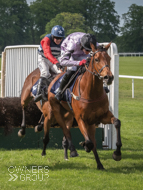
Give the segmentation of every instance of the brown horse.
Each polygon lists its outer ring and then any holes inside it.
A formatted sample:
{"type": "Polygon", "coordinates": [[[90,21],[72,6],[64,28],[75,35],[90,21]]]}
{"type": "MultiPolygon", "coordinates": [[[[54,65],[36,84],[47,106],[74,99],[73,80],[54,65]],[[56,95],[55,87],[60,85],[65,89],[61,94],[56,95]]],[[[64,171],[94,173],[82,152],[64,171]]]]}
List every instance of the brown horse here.
{"type": "MultiPolygon", "coordinates": [[[[26,130],[25,111],[26,107],[32,98],[33,98],[31,90],[32,87],[40,77],[40,71],[37,67],[32,73],[31,72],[25,80],[22,90],[21,97],[22,115],[22,121],[21,128],[18,133],[19,138],[20,137],[22,137],[25,135],[26,131],[26,130]]],[[[43,101],[41,106],[40,100],[39,102],[36,103],[37,106],[41,111],[43,113],[41,117],[41,125],[36,126],[35,128],[35,132],[40,132],[43,128],[43,121],[44,123],[44,130],[43,147],[42,156],[45,155],[46,155],[46,147],[49,141],[49,130],[51,126],[57,123],[52,112],[51,107],[48,101],[43,101]]],[[[63,110],[64,116],[64,118],[66,125],[67,130],[70,130],[71,126],[72,127],[74,116],[65,110],[63,110]]],[[[67,142],[64,136],[63,138],[63,142],[62,142],[65,153],[64,155],[65,159],[68,159],[67,150],[67,142]]],[[[72,157],[78,156],[77,152],[75,149],[74,144],[71,151],[70,154],[71,158],[72,157]]]]}
{"type": "MultiPolygon", "coordinates": [[[[108,48],[110,47],[111,43],[109,43],[104,49],[103,46],[97,49],[91,44],[93,54],[89,63],[88,67],[86,67],[86,72],[82,75],[78,77],[74,86],[72,94],[72,100],[71,105],[73,110],[71,112],[67,104],[58,101],[55,97],[50,91],[52,84],[48,87],[48,99],[55,117],[57,121],[62,128],[69,145],[69,149],[72,149],[71,136],[69,130],[67,130],[62,110],[63,107],[73,114],[78,124],[79,128],[85,139],[85,142],[81,143],[87,152],[93,151],[97,164],[97,169],[105,169],[101,163],[96,149],[95,130],[95,125],[98,125],[99,123],[108,124],[114,124],[117,132],[117,142],[116,144],[117,148],[113,154],[113,159],[117,161],[121,160],[121,149],[120,151],[122,145],[120,135],[120,128],[121,124],[119,119],[115,118],[113,114],[109,110],[109,103],[108,98],[103,88],[103,78],[106,82],[108,86],[111,84],[114,78],[112,73],[110,70],[110,57],[107,53],[108,48]]],[[[52,83],[54,83],[57,79],[56,77],[52,83]]]]}

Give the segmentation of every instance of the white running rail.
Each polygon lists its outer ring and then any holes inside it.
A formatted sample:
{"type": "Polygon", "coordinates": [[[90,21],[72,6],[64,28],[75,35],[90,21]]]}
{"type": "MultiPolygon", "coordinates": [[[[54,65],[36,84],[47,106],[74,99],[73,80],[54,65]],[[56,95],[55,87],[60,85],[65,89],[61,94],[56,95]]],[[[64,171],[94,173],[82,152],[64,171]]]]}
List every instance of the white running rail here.
{"type": "Polygon", "coordinates": [[[133,76],[123,75],[119,75],[119,78],[128,78],[132,79],[132,98],[134,98],[134,79],[143,79],[143,77],[141,76],[133,76]]]}
{"type": "Polygon", "coordinates": [[[143,56],[143,52],[133,53],[135,52],[128,52],[126,53],[119,53],[119,56],[143,56]]]}

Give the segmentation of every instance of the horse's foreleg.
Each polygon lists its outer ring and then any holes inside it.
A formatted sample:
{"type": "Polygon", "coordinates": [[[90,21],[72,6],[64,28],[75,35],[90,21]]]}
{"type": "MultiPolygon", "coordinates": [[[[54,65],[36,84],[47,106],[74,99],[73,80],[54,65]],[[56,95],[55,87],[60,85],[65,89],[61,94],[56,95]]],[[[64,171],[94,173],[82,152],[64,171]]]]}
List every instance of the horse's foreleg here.
{"type": "Polygon", "coordinates": [[[85,139],[85,142],[82,142],[81,144],[84,148],[87,151],[85,152],[90,152],[92,150],[94,154],[97,164],[97,168],[100,169],[104,169],[104,168],[100,161],[96,148],[95,132],[95,125],[89,125],[86,123],[80,118],[77,120],[79,128],[85,139]]]}
{"type": "Polygon", "coordinates": [[[93,148],[94,147],[93,143],[89,137],[87,130],[88,126],[88,124],[84,122],[81,118],[77,118],[79,119],[76,119],[80,130],[84,137],[85,138],[85,142],[81,142],[80,145],[83,146],[86,151],[86,152],[90,152],[93,148]]]}
{"type": "Polygon", "coordinates": [[[113,156],[113,159],[117,161],[120,161],[121,159],[121,148],[122,144],[121,141],[121,137],[120,133],[121,123],[119,119],[115,118],[113,114],[109,111],[108,112],[104,118],[103,118],[101,122],[104,124],[114,124],[115,128],[116,128],[117,136],[117,140],[116,144],[117,148],[115,152],[114,150],[113,156]]]}
{"type": "Polygon", "coordinates": [[[101,162],[100,161],[96,148],[96,144],[95,133],[96,130],[95,125],[90,125],[88,128],[88,133],[89,137],[93,143],[94,145],[93,149],[92,150],[97,163],[97,169],[103,170],[104,168],[101,162]]]}
{"type": "Polygon", "coordinates": [[[25,112],[26,106],[27,106],[29,102],[32,98],[30,95],[30,89],[26,90],[23,90],[26,88],[23,87],[21,96],[21,100],[22,112],[22,121],[21,128],[18,132],[18,136],[20,137],[24,137],[25,136],[25,132],[26,130],[25,131],[26,127],[25,116],[25,112]]]}
{"type": "Polygon", "coordinates": [[[26,126],[25,121],[25,108],[23,106],[22,111],[22,121],[21,128],[18,132],[18,136],[20,137],[24,137],[25,135],[25,130],[26,126]]]}

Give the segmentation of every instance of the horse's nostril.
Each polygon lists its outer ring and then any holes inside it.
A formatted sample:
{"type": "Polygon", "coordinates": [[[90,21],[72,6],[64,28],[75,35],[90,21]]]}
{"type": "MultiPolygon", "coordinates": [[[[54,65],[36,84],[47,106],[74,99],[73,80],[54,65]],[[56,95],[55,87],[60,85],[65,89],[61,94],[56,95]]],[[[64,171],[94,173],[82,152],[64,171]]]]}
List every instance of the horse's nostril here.
{"type": "Polygon", "coordinates": [[[109,78],[107,75],[105,76],[104,77],[105,80],[109,78]]]}

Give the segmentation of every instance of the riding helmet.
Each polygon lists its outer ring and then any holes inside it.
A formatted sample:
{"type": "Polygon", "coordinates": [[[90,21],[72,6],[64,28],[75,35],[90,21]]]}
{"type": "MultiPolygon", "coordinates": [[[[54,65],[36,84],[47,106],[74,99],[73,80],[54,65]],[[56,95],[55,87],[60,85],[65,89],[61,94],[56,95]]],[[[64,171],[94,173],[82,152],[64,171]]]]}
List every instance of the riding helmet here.
{"type": "Polygon", "coordinates": [[[90,43],[94,44],[96,47],[96,41],[97,43],[96,38],[94,35],[88,33],[84,35],[81,39],[81,48],[83,48],[88,51],[91,51],[90,43]]]}
{"type": "Polygon", "coordinates": [[[62,27],[63,26],[57,25],[53,27],[51,31],[51,34],[56,37],[65,37],[65,35],[64,28],[62,27]]]}

